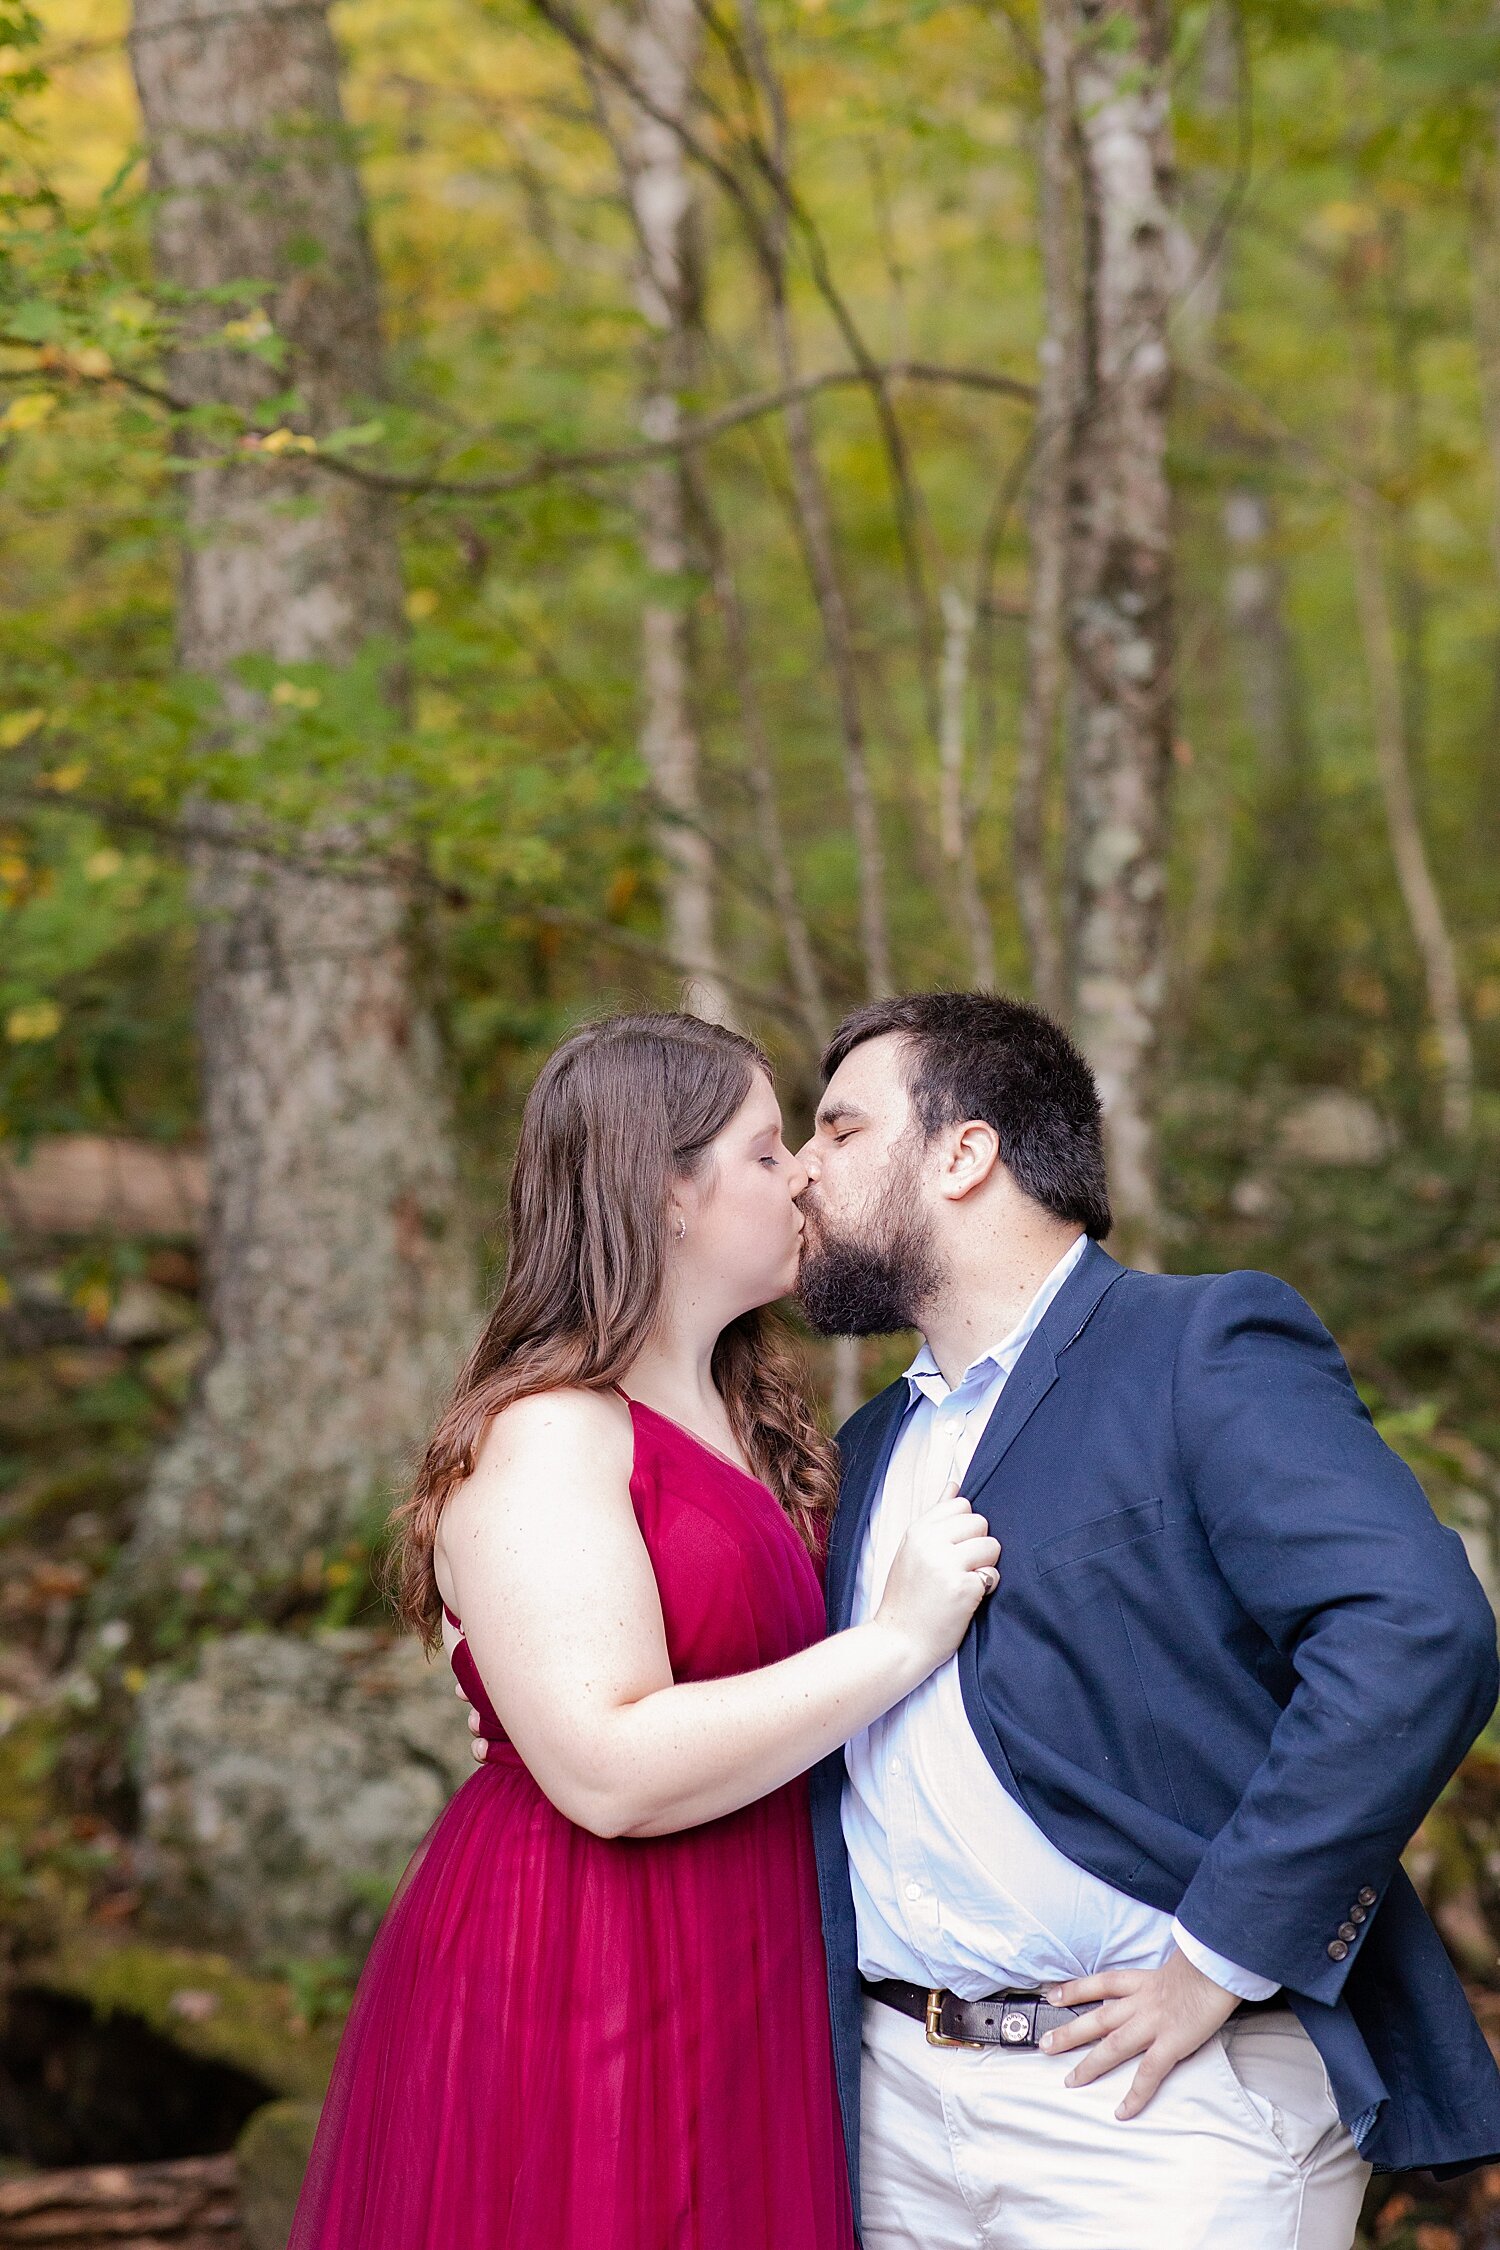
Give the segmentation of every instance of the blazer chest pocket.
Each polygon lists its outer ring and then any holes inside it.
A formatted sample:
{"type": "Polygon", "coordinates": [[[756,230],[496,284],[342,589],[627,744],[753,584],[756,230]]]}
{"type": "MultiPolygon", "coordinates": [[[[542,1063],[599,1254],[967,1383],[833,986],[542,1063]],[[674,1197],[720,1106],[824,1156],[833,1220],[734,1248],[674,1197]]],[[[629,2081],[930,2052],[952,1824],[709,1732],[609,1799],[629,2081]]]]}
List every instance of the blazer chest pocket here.
{"type": "Polygon", "coordinates": [[[1142,1546],[1161,1535],[1169,1515],[1161,1498],[1154,1498],[1085,1520],[1069,1530],[1039,1543],[1033,1554],[1033,1569],[1046,1600],[1070,1605],[1118,1587],[1131,1576],[1133,1566],[1149,1559],[1142,1546]]]}

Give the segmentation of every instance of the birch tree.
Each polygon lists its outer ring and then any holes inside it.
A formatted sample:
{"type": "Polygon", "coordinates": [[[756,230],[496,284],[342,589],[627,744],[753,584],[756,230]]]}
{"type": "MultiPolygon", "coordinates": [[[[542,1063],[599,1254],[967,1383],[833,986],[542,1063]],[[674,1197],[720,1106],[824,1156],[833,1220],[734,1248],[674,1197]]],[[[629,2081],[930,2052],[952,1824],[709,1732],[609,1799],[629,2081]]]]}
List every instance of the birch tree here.
{"type": "Polygon", "coordinates": [[[1068,933],[1073,1025],[1097,1075],[1104,1106],[1115,1202],[1127,1246],[1139,1259],[1153,1256],[1158,1215],[1154,1077],[1165,991],[1164,914],[1166,824],[1172,729],[1171,503],[1166,470],[1172,195],[1167,59],[1168,23],[1164,0],[1047,0],[1068,40],[1082,227],[1077,395],[1069,434],[1064,629],[1070,695],[1068,933]]]}
{"type": "MultiPolygon", "coordinates": [[[[160,1577],[191,1548],[229,1555],[260,1577],[287,1577],[308,1548],[348,1534],[406,1457],[467,1332],[472,1297],[439,1041],[415,979],[407,934],[413,901],[350,816],[280,851],[233,811],[203,806],[194,824],[202,1100],[211,1175],[207,1254],[215,1355],[180,1432],[156,1472],[134,1540],[137,1576],[160,1577]]],[[[247,658],[287,667],[344,667],[372,648],[385,651],[388,696],[399,700],[402,600],[396,529],[386,501],[299,464],[298,444],[343,425],[381,376],[377,293],[358,180],[340,106],[336,52],[323,9],[268,0],[138,0],[130,51],[150,148],[157,276],[185,310],[169,376],[180,397],[254,417],[286,413],[277,448],[228,454],[211,431],[189,439],[199,463],[185,479],[178,629],[180,663],[219,692],[219,742],[254,760],[284,702],[246,683],[247,658]],[[234,292],[248,284],[259,302],[230,322],[234,292]],[[283,360],[244,347],[279,337],[283,360]]],[[[304,703],[321,692],[305,680],[277,682],[304,703]]]]}
{"type": "Polygon", "coordinates": [[[1361,483],[1351,493],[1350,519],[1356,595],[1369,690],[1371,721],[1382,802],[1395,873],[1421,963],[1441,1081],[1443,1127],[1451,1138],[1465,1137],[1472,1127],[1474,1071],[1472,1044],[1464,1011],[1457,955],[1426,847],[1413,782],[1397,627],[1386,579],[1380,501],[1371,486],[1361,483]]]}
{"type": "Polygon", "coordinates": [[[1067,1013],[1068,999],[1055,887],[1048,858],[1048,816],[1064,702],[1064,590],[1067,561],[1067,489],[1078,385],[1080,246],[1073,69],[1075,32],[1071,9],[1060,0],[1047,0],[1040,19],[1042,104],[1036,167],[1043,331],[1040,347],[1035,443],[1026,501],[1030,570],[1026,632],[1026,673],[1012,809],[1012,865],[1017,912],[1028,957],[1032,989],[1039,1004],[1058,1016],[1067,1013]]]}
{"type": "MultiPolygon", "coordinates": [[[[686,464],[680,454],[650,464],[641,477],[637,501],[643,557],[652,581],[642,612],[642,752],[659,803],[658,845],[665,868],[667,942],[689,975],[685,1005],[704,1016],[727,1021],[731,1011],[717,950],[713,845],[705,824],[701,782],[703,753],[694,695],[693,540],[686,464]]],[[[644,0],[629,36],[630,74],[646,99],[632,108],[622,165],[638,242],[637,301],[650,333],[640,418],[643,436],[656,442],[676,437],[699,354],[702,274],[697,194],[679,129],[689,110],[700,43],[700,19],[693,0],[644,0]]]]}

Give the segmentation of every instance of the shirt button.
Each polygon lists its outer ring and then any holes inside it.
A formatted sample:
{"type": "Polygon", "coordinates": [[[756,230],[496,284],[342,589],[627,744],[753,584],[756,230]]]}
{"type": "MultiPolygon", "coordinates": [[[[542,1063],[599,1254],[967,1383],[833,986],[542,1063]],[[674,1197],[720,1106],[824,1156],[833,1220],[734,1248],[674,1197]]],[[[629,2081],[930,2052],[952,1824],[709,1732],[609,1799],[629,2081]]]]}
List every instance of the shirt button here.
{"type": "Polygon", "coordinates": [[[1329,1957],[1336,1962],[1342,1962],[1347,1956],[1349,1949],[1348,1944],[1342,1940],[1336,1938],[1328,1943],[1326,1951],[1329,1957]]]}
{"type": "Polygon", "coordinates": [[[923,1895],[922,1886],[917,1881],[910,1881],[905,1886],[905,1895],[909,1901],[919,1901],[923,1895]]]}
{"type": "Polygon", "coordinates": [[[895,1777],[899,1777],[903,1771],[902,1760],[898,1757],[892,1757],[889,1762],[889,1773],[895,1777]]]}

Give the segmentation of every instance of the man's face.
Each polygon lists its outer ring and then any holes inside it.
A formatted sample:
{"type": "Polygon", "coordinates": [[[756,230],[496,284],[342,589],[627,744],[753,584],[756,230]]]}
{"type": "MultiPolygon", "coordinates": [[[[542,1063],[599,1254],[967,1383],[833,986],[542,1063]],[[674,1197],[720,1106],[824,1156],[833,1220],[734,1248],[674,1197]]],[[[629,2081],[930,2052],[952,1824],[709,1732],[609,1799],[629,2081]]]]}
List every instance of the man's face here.
{"type": "Polygon", "coordinates": [[[798,1155],[811,1177],[800,1201],[805,1223],[798,1292],[809,1322],[823,1334],[887,1334],[920,1324],[921,1309],[941,1277],[926,1190],[926,1145],[906,1087],[903,1038],[889,1033],[857,1047],[833,1075],[820,1105],[813,1135],[798,1155]]]}

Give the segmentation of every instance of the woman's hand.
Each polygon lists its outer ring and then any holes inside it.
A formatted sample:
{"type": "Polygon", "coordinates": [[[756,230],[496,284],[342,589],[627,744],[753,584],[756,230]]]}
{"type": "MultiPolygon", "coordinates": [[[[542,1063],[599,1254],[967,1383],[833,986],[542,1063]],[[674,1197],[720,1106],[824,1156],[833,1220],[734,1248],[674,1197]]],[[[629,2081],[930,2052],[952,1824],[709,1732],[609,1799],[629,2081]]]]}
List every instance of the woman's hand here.
{"type": "Polygon", "coordinates": [[[988,1535],[987,1520],[973,1512],[954,1480],[937,1502],[909,1526],[897,1551],[874,1622],[902,1635],[921,1661],[923,1679],[956,1650],[981,1600],[997,1586],[1000,1545],[988,1535]]]}

